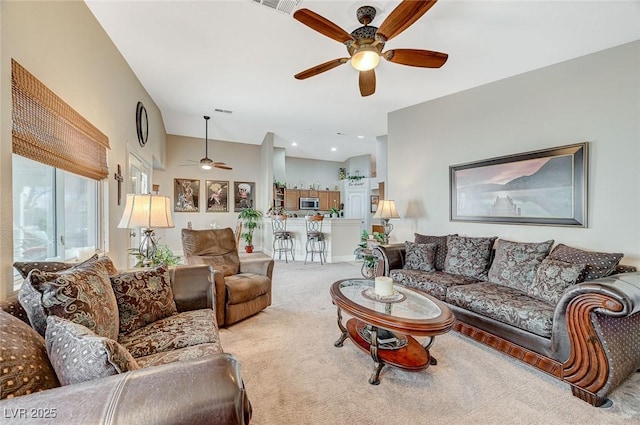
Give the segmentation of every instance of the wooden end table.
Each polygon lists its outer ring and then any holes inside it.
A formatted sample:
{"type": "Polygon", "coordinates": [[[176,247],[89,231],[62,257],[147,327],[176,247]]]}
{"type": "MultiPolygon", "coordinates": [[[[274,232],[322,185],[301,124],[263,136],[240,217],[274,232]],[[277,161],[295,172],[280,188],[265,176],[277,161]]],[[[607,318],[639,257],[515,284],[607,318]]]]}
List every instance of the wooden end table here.
{"type": "Polygon", "coordinates": [[[384,366],[388,365],[412,371],[424,370],[430,365],[437,365],[437,360],[430,355],[429,350],[436,335],[444,334],[450,330],[455,320],[454,314],[444,303],[428,295],[394,284],[394,295],[389,297],[378,297],[374,291],[374,281],[370,279],[344,279],[336,282],[331,286],[330,291],[333,302],[337,307],[337,322],[342,334],[334,345],[341,348],[345,339],[350,338],[358,348],[370,354],[374,362],[374,369],[368,383],[375,385],[380,383],[380,372],[384,366]],[[342,323],[342,310],[354,318],[347,320],[346,326],[342,323]],[[423,346],[413,336],[428,337],[423,346]]]}

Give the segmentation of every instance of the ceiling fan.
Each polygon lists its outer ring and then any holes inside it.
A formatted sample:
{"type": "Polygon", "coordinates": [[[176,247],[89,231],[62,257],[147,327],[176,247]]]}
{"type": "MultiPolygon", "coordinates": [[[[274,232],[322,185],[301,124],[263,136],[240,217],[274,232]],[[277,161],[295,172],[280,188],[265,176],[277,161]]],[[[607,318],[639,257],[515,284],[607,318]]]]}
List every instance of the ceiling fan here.
{"type": "Polygon", "coordinates": [[[208,157],[208,120],[211,118],[208,116],[204,116],[205,122],[205,157],[198,161],[188,160],[186,161],[191,162],[201,165],[199,166],[204,170],[209,170],[213,167],[228,170],[232,170],[232,167],[228,166],[225,162],[216,162],[208,157]]]}
{"type": "Polygon", "coordinates": [[[438,0],[405,0],[398,5],[387,17],[382,23],[379,28],[369,25],[375,17],[376,9],[371,6],[363,6],[357,9],[357,19],[363,26],[358,28],[349,34],[344,30],[329,20],[308,9],[299,9],[292,15],[295,19],[314,30],[345,45],[350,56],[329,61],[296,74],[295,78],[301,80],[317,75],[350,61],[353,67],[359,71],[359,82],[360,92],[363,97],[371,95],[375,92],[376,84],[375,68],[378,64],[381,56],[389,62],[411,66],[429,68],[439,68],[449,59],[447,54],[428,50],[410,49],[395,49],[382,52],[385,43],[398,35],[413,24],[435,4],[438,0]]]}

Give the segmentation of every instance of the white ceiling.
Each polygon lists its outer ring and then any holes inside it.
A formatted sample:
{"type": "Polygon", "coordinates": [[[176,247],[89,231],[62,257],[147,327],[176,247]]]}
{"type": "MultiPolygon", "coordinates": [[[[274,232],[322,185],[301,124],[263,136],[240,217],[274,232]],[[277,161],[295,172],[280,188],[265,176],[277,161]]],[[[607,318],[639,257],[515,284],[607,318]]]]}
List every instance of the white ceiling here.
{"type": "MultiPolygon", "coordinates": [[[[358,91],[358,73],[348,63],[302,82],[293,78],[296,73],[329,60],[348,56],[343,45],[308,28],[289,15],[257,4],[253,0],[163,1],[86,0],[89,7],[161,110],[167,133],[204,138],[204,115],[211,115],[209,138],[260,145],[267,132],[274,132],[277,147],[286,148],[286,156],[341,161],[353,156],[375,152],[375,137],[387,133],[387,113],[436,98],[625,43],[640,39],[640,0],[598,1],[442,0],[403,33],[387,43],[386,49],[411,48],[434,50],[449,53],[448,62],[440,69],[415,68],[382,61],[376,70],[378,88],[373,96],[362,98],[358,91]],[[234,111],[230,114],[213,112],[215,108],[234,111]]],[[[297,7],[311,9],[350,32],[359,26],[354,14],[359,5],[373,5],[382,11],[372,25],[378,26],[399,1],[305,1],[297,7]]]]}

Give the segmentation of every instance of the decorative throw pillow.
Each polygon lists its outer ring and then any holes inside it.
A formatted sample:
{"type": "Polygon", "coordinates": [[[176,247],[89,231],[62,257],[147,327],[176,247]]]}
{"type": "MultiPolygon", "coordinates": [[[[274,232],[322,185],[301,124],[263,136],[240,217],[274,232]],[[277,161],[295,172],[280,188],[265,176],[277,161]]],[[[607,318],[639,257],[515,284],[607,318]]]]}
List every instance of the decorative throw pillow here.
{"type": "Polygon", "coordinates": [[[0,311],[0,399],[11,398],[57,387],[60,385],[46,352],[45,341],[35,330],[21,320],[4,311],[0,311]]]}
{"type": "Polygon", "coordinates": [[[497,237],[466,237],[450,235],[447,238],[447,253],[445,263],[444,271],[450,274],[455,274],[486,281],[488,268],[490,263],[493,244],[497,237]]]}
{"type": "MultiPolygon", "coordinates": [[[[428,243],[432,243],[436,244],[435,258],[434,265],[437,270],[443,270],[444,268],[447,251],[447,236],[437,236],[425,235],[414,233],[414,242],[423,244],[428,243]]],[[[456,233],[450,236],[458,236],[456,233]]]]}
{"type": "Polygon", "coordinates": [[[156,267],[124,273],[111,277],[111,282],[117,301],[120,325],[120,334],[127,334],[148,324],[177,313],[177,310],[170,281],[170,275],[166,265],[161,265],[156,267]]]}
{"type": "Polygon", "coordinates": [[[30,323],[33,328],[44,337],[46,326],[46,320],[47,314],[42,305],[42,295],[32,285],[28,275],[32,270],[38,270],[50,272],[56,272],[69,269],[91,263],[96,261],[104,265],[109,275],[117,274],[117,270],[109,257],[105,256],[100,257],[96,254],[90,258],[80,263],[48,262],[14,262],[13,266],[22,276],[25,280],[21,286],[18,296],[19,301],[26,313],[30,323]]]}
{"type": "Polygon", "coordinates": [[[87,263],[98,261],[104,265],[109,275],[114,275],[118,273],[116,267],[108,256],[99,256],[95,253],[93,256],[79,263],[57,262],[50,261],[30,262],[14,262],[13,265],[16,270],[20,273],[23,278],[26,278],[30,271],[36,269],[49,272],[57,272],[81,265],[87,263]]]}
{"type": "Polygon", "coordinates": [[[551,259],[544,259],[537,270],[534,281],[527,291],[530,296],[546,301],[552,304],[556,304],[565,290],[578,282],[586,266],[585,264],[573,264],[551,259]]]}
{"type": "Polygon", "coordinates": [[[488,273],[488,278],[490,282],[510,287],[525,292],[529,286],[533,283],[535,277],[536,269],[548,254],[554,242],[552,239],[541,243],[528,243],[514,242],[501,239],[497,241],[497,246],[495,256],[488,273]]]}
{"type": "Polygon", "coordinates": [[[419,270],[428,272],[435,271],[434,262],[436,248],[436,244],[432,243],[421,244],[405,241],[405,248],[406,258],[405,260],[404,269],[419,270]]]}
{"type": "Polygon", "coordinates": [[[42,305],[47,315],[56,315],[83,325],[99,335],[117,340],[119,323],[116,299],[106,270],[103,264],[95,262],[87,262],[69,269],[58,272],[44,272],[36,269],[29,274],[29,278],[34,288],[42,294],[42,305]]]}
{"type": "Polygon", "coordinates": [[[584,273],[579,282],[597,279],[607,276],[613,272],[624,255],[621,253],[610,253],[587,251],[567,246],[568,245],[560,244],[550,253],[549,258],[574,264],[586,264],[584,273]]]}
{"type": "Polygon", "coordinates": [[[99,336],[84,326],[56,316],[47,317],[46,344],[48,354],[56,374],[61,384],[66,385],[75,384],[138,369],[139,367],[135,360],[124,347],[112,339],[99,336]]]}

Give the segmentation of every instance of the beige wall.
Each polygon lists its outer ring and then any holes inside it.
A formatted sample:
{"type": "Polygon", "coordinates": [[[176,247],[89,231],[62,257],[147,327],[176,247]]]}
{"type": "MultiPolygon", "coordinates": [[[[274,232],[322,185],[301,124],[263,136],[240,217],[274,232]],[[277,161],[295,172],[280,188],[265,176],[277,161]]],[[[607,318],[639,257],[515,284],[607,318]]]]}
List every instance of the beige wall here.
{"type": "Polygon", "coordinates": [[[0,98],[0,174],[2,183],[0,187],[0,274],[0,299],[5,297],[11,288],[13,254],[12,237],[11,144],[11,58],[16,60],[83,116],[109,137],[111,149],[108,153],[109,176],[107,188],[108,253],[120,268],[126,264],[128,242],[128,230],[116,228],[123,206],[117,206],[117,187],[112,177],[119,163],[126,170],[129,150],[135,152],[149,163],[165,163],[165,130],[159,110],[84,3],[80,1],[1,1],[0,6],[1,53],[0,98]],[[135,113],[137,101],[142,101],[147,109],[150,125],[149,143],[141,149],[136,136],[135,113]]]}
{"type": "MultiPolygon", "coordinates": [[[[166,244],[177,253],[182,251],[180,229],[185,228],[190,220],[194,229],[206,229],[213,225],[235,229],[238,213],[233,211],[233,196],[230,194],[229,213],[206,213],[206,180],[215,180],[228,181],[232,193],[234,181],[247,181],[256,182],[255,207],[265,213],[271,200],[266,198],[272,182],[261,177],[264,173],[260,159],[263,146],[227,142],[216,140],[209,140],[209,157],[215,161],[226,162],[234,170],[225,170],[214,168],[208,171],[202,170],[197,164],[184,166],[191,163],[187,160],[198,161],[204,156],[204,138],[196,138],[172,135],[167,135],[167,155],[166,170],[154,170],[153,183],[160,185],[160,194],[171,197],[174,203],[174,178],[195,179],[200,181],[200,212],[189,213],[185,212],[173,212],[175,229],[158,229],[156,233],[160,242],[166,244]]],[[[256,250],[261,249],[261,237],[253,237],[256,250]]]]}
{"type": "Polygon", "coordinates": [[[453,232],[474,236],[493,235],[516,241],[541,241],[549,239],[586,249],[621,252],[625,253],[624,263],[640,266],[640,174],[637,167],[640,162],[640,41],[618,47],[394,112],[389,115],[388,138],[388,198],[395,199],[402,219],[394,221],[395,229],[392,235],[394,241],[413,240],[413,233],[444,234],[453,232]],[[449,222],[449,166],[484,159],[569,144],[590,141],[589,228],[578,228],[449,222]]]}

